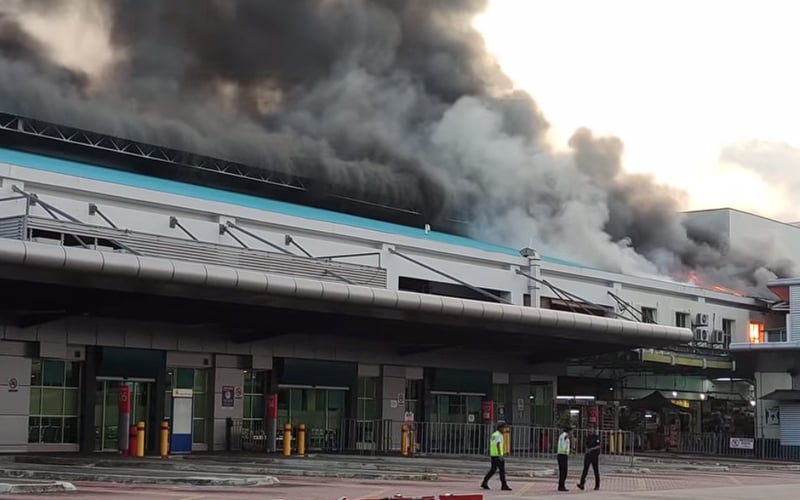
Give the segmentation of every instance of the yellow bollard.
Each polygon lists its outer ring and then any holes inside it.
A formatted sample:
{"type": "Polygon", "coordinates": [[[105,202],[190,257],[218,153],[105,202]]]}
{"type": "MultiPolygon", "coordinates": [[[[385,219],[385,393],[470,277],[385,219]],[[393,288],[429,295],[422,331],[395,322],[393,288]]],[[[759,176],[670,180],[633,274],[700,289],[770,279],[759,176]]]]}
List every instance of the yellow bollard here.
{"type": "Polygon", "coordinates": [[[165,420],[161,422],[160,445],[160,455],[162,459],[168,458],[169,448],[169,422],[165,420]]]}
{"type": "Polygon", "coordinates": [[[505,454],[510,456],[511,452],[511,431],[512,433],[510,426],[509,426],[505,428],[505,446],[504,448],[505,454]]]}
{"type": "Polygon", "coordinates": [[[297,454],[301,456],[305,456],[305,439],[306,429],[305,424],[300,424],[298,429],[297,444],[297,454]]]}
{"type": "Polygon", "coordinates": [[[509,431],[508,427],[504,427],[502,430],[503,445],[504,455],[508,455],[509,453],[509,448],[510,440],[509,431]]]}
{"type": "Polygon", "coordinates": [[[403,456],[408,456],[408,425],[403,425],[401,429],[401,452],[403,456]]]}
{"type": "Polygon", "coordinates": [[[291,424],[286,423],[284,427],[283,440],[283,456],[287,457],[291,457],[291,439],[292,441],[291,431],[292,429],[291,424]]]}
{"type": "Polygon", "coordinates": [[[145,422],[141,421],[137,423],[137,449],[136,456],[142,458],[145,454],[145,422]]]}

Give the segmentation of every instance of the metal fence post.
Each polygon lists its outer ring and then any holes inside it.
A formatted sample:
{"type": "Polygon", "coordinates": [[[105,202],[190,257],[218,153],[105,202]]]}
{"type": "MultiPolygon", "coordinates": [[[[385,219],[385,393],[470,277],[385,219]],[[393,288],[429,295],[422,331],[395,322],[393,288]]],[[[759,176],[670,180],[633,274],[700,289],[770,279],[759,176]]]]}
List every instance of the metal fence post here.
{"type": "Polygon", "coordinates": [[[233,420],[230,416],[226,418],[225,435],[225,448],[228,453],[232,450],[232,436],[233,420]]]}

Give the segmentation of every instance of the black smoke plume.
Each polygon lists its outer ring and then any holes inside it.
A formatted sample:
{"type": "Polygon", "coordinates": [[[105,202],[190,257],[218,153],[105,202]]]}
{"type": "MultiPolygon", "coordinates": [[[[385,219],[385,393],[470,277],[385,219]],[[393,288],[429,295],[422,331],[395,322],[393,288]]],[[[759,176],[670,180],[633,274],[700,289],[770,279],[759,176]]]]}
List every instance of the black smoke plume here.
{"type": "Polygon", "coordinates": [[[694,270],[706,281],[765,294],[765,280],[791,270],[787,263],[762,254],[757,258],[697,230],[688,231],[679,215],[683,195],[644,176],[627,174],[621,167],[622,141],[612,137],[595,137],[588,129],[577,130],[565,152],[553,150],[544,138],[549,125],[531,97],[515,88],[487,51],[471,20],[485,8],[484,0],[9,0],[0,9],[0,110],[276,170],[284,170],[345,185],[349,194],[391,205],[414,207],[428,214],[433,224],[456,213],[468,220],[468,234],[519,248],[532,244],[544,252],[615,271],[685,275],[694,270]],[[38,16],[57,24],[60,15],[75,9],[90,9],[101,16],[86,16],[84,29],[104,32],[114,61],[97,74],[59,61],[55,49],[26,30],[27,19],[38,16]]]}

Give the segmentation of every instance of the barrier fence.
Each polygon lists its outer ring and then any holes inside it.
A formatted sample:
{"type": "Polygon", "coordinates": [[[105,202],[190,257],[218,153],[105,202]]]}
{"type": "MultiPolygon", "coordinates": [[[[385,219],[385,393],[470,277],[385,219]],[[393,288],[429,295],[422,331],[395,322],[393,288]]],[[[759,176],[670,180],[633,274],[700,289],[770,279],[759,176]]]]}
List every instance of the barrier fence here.
{"type": "MultiPolygon", "coordinates": [[[[380,420],[347,420],[332,428],[325,428],[306,425],[305,436],[305,449],[311,452],[378,454],[403,453],[401,442],[407,445],[406,453],[412,455],[489,456],[489,437],[495,429],[495,425],[462,423],[416,422],[410,425],[400,421],[380,420]],[[403,440],[404,426],[407,433],[403,440]]],[[[555,457],[560,429],[554,427],[516,426],[509,426],[510,431],[505,438],[507,455],[512,457],[549,459],[555,457]]],[[[258,452],[268,450],[267,439],[275,439],[277,451],[282,449],[283,433],[279,424],[276,437],[268,437],[262,420],[247,421],[229,419],[226,435],[226,449],[233,451],[258,452]]],[[[602,454],[608,457],[634,461],[634,434],[626,431],[598,431],[602,454]]],[[[585,442],[591,431],[579,429],[572,432],[572,454],[581,454],[586,451],[585,442]]],[[[293,428],[291,450],[297,450],[297,428],[293,428]]]]}
{"type": "Polygon", "coordinates": [[[680,453],[736,458],[747,458],[771,460],[800,461],[800,446],[791,446],[781,445],[780,440],[737,436],[724,433],[683,433],[679,436],[677,449],[671,447],[668,451],[680,453]]]}

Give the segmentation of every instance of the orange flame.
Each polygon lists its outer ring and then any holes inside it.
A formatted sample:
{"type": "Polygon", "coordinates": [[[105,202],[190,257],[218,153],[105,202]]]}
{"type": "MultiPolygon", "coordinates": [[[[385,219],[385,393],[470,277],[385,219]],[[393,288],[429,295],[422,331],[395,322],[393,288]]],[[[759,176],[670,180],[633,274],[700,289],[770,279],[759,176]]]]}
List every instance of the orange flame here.
{"type": "Polygon", "coordinates": [[[704,289],[741,297],[745,297],[747,295],[743,292],[718,285],[706,285],[703,281],[697,274],[696,270],[691,270],[684,276],[680,276],[679,279],[704,289]]]}

